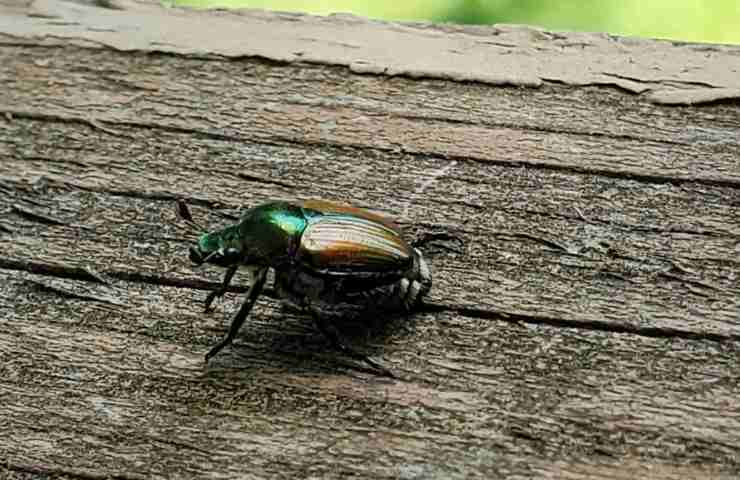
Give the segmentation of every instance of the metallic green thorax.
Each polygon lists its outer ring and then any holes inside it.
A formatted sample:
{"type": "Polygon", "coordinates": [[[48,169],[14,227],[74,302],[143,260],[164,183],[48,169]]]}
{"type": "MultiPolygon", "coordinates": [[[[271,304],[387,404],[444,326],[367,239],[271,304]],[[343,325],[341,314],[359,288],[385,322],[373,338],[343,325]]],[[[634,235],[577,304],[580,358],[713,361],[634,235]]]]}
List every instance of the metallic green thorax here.
{"type": "Polygon", "coordinates": [[[202,235],[198,242],[199,249],[203,252],[225,251],[230,249],[239,250],[242,263],[270,265],[289,255],[294,250],[302,232],[306,228],[307,222],[302,208],[283,202],[271,202],[252,208],[245,212],[238,223],[220,230],[202,235]]]}

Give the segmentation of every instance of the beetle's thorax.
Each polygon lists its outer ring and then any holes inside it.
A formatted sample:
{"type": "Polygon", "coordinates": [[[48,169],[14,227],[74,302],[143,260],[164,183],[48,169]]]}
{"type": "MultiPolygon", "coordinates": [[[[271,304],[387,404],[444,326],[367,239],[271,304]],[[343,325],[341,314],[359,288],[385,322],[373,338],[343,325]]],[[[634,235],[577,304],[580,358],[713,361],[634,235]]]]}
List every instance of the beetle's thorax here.
{"type": "Polygon", "coordinates": [[[300,236],[306,226],[306,220],[300,208],[284,202],[271,202],[248,210],[242,217],[239,223],[235,226],[238,230],[238,236],[245,263],[275,266],[290,260],[300,241],[300,236]]]}

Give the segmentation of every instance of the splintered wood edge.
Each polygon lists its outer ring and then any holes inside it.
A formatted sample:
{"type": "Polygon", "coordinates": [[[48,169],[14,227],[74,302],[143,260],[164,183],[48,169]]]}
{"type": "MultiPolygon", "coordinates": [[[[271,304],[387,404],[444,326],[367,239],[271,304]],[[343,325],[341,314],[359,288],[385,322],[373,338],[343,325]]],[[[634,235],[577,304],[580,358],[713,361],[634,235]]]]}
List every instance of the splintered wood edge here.
{"type": "Polygon", "coordinates": [[[120,1],[85,5],[69,1],[38,0],[30,2],[2,0],[0,4],[0,44],[22,41],[52,45],[72,43],[92,48],[112,48],[125,51],[162,52],[194,56],[258,57],[281,62],[305,62],[344,66],[357,73],[404,76],[480,82],[491,84],[536,87],[548,82],[575,86],[610,85],[644,96],[647,101],[659,104],[686,105],[740,99],[740,46],[697,44],[619,37],[600,33],[552,32],[532,27],[505,25],[480,27],[372,21],[344,14],[325,17],[257,10],[209,11],[162,7],[142,2],[120,1]]]}

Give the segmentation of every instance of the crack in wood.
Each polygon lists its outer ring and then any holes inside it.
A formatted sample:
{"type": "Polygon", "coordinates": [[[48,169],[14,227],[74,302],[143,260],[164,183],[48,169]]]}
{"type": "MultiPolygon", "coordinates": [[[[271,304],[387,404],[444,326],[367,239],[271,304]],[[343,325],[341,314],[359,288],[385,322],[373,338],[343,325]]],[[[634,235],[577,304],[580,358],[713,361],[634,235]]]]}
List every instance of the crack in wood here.
{"type": "Polygon", "coordinates": [[[563,328],[573,328],[614,333],[624,333],[653,338],[678,338],[692,340],[707,340],[715,342],[740,341],[740,334],[720,334],[709,332],[694,332],[678,329],[659,327],[645,327],[627,324],[618,324],[597,320],[586,320],[580,319],[576,321],[560,318],[544,317],[529,315],[525,315],[509,312],[496,312],[471,308],[456,308],[452,306],[447,306],[440,310],[435,309],[432,311],[454,311],[462,315],[474,318],[508,321],[514,323],[537,325],[545,325],[563,328]]]}
{"type": "MultiPolygon", "coordinates": [[[[627,324],[618,324],[595,319],[589,320],[581,319],[577,320],[520,314],[511,312],[487,310],[436,303],[423,303],[418,312],[436,313],[445,312],[453,312],[463,316],[489,320],[498,320],[518,324],[546,325],[564,328],[571,328],[618,333],[625,333],[654,338],[677,338],[697,340],[708,340],[718,342],[740,340],[740,334],[723,334],[707,332],[694,332],[678,329],[654,327],[645,327],[627,324]]],[[[35,274],[100,283],[100,279],[83,268],[61,264],[53,264],[24,260],[17,260],[0,257],[0,268],[11,270],[27,271],[35,274]]],[[[221,283],[197,279],[172,278],[139,272],[113,271],[105,271],[106,276],[117,280],[180,288],[203,290],[213,290],[220,287],[221,283]]],[[[247,293],[249,286],[232,285],[226,290],[231,293],[247,293]]],[[[274,300],[280,300],[272,288],[266,288],[263,295],[274,300]]]]}
{"type": "Polygon", "coordinates": [[[13,204],[11,207],[11,211],[18,214],[22,217],[32,221],[37,222],[48,225],[63,226],[68,226],[70,223],[58,220],[50,216],[38,213],[21,205],[17,204],[13,204]]]}
{"type": "Polygon", "coordinates": [[[33,279],[27,278],[23,281],[39,290],[55,294],[65,298],[69,298],[84,301],[89,301],[103,303],[120,307],[126,305],[123,302],[111,297],[98,294],[84,294],[76,292],[69,288],[53,283],[47,283],[33,279]]]}
{"type": "MultiPolygon", "coordinates": [[[[416,115],[404,113],[395,113],[394,111],[393,116],[399,118],[411,120],[432,121],[448,124],[457,124],[466,126],[500,128],[506,128],[515,131],[520,131],[544,133],[580,137],[607,138],[613,140],[642,141],[649,141],[667,145],[685,146],[690,144],[686,142],[662,139],[658,140],[640,137],[636,135],[622,134],[618,134],[607,132],[570,130],[566,129],[550,128],[543,126],[523,125],[510,122],[500,122],[492,121],[483,123],[454,118],[429,115],[416,115]]],[[[359,107],[358,110],[363,111],[359,107]]]]}
{"type": "MultiPolygon", "coordinates": [[[[519,168],[526,167],[580,175],[595,175],[624,180],[634,180],[654,184],[669,184],[678,186],[688,183],[695,183],[710,186],[719,186],[740,188],[740,181],[733,179],[677,178],[673,176],[646,173],[613,171],[600,168],[589,168],[572,165],[557,165],[547,162],[533,160],[523,161],[509,161],[455,154],[441,155],[432,151],[423,151],[404,147],[402,151],[406,154],[421,156],[426,158],[450,160],[478,164],[495,165],[508,168],[519,168]]],[[[297,139],[292,135],[273,134],[268,137],[251,137],[247,140],[253,144],[283,146],[289,145],[344,148],[355,148],[362,151],[397,152],[397,147],[372,146],[360,143],[344,143],[327,139],[315,140],[309,138],[297,139]]],[[[238,142],[242,142],[246,139],[240,136],[175,126],[141,122],[121,121],[114,122],[106,120],[107,123],[114,123],[121,127],[154,130],[185,134],[200,138],[238,142]]],[[[0,113],[9,113],[15,117],[36,120],[84,124],[96,129],[100,129],[99,120],[66,115],[7,109],[0,109],[0,113]]],[[[107,133],[126,137],[112,130],[107,133]]],[[[662,140],[652,140],[653,142],[671,144],[662,140]]],[[[531,131],[547,131],[532,127],[531,131]]],[[[609,133],[595,136],[610,137],[609,133]]],[[[528,130],[519,126],[520,130],[528,130]]]]}
{"type": "Polygon", "coordinates": [[[70,468],[48,467],[43,465],[35,464],[27,464],[10,462],[6,461],[3,465],[10,470],[16,472],[46,477],[51,476],[63,476],[66,478],[74,478],[82,480],[145,480],[151,477],[147,475],[140,475],[132,473],[120,474],[102,471],[94,471],[70,468]]]}

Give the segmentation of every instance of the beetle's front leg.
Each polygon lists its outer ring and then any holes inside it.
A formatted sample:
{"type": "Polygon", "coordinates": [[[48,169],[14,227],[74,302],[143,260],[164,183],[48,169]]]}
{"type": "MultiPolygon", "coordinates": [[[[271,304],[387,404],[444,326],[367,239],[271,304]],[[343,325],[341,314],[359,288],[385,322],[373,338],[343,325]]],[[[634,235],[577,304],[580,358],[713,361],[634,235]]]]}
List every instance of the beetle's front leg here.
{"type": "Polygon", "coordinates": [[[207,313],[212,310],[211,305],[215,298],[221,297],[225,294],[230,283],[239,265],[234,265],[227,268],[222,283],[220,287],[214,290],[209,293],[205,300],[205,312],[207,313]]]}
{"type": "Polygon", "coordinates": [[[263,289],[267,276],[267,267],[256,271],[253,277],[253,282],[247,294],[247,297],[237,313],[233,317],[227,336],[210,350],[206,355],[206,362],[226,346],[231,344],[263,289]]]}
{"type": "Polygon", "coordinates": [[[329,340],[333,347],[344,354],[353,359],[367,364],[380,373],[380,375],[392,378],[396,378],[391,371],[362,354],[355,351],[347,345],[341,338],[336,328],[332,323],[310,308],[308,308],[317,327],[329,340]]]}

